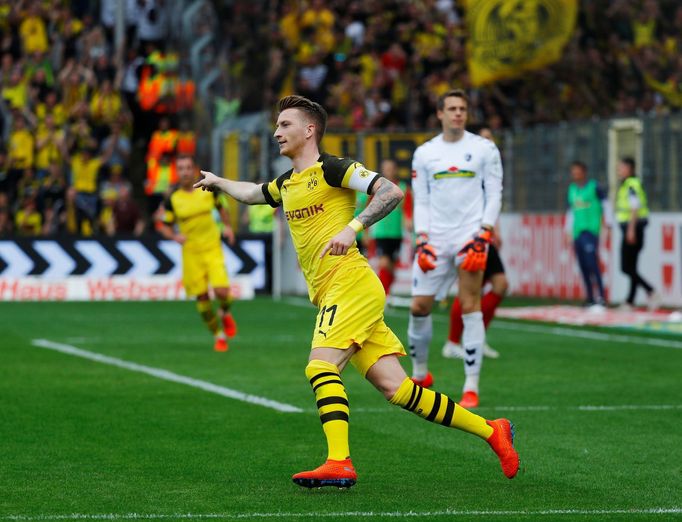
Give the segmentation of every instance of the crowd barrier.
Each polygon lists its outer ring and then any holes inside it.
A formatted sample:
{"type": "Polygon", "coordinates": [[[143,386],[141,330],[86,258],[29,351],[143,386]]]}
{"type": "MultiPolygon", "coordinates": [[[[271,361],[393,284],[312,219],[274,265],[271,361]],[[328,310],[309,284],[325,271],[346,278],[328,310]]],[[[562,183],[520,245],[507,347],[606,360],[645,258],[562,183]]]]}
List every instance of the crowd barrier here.
{"type": "MultiPolygon", "coordinates": [[[[185,299],[185,294],[181,280],[182,272],[181,247],[177,242],[151,237],[139,238],[21,238],[0,240],[0,300],[9,301],[38,300],[152,300],[185,299]]],[[[252,298],[255,293],[268,293],[271,289],[271,236],[239,237],[234,246],[223,242],[223,250],[234,297],[240,299],[252,298]]]]}

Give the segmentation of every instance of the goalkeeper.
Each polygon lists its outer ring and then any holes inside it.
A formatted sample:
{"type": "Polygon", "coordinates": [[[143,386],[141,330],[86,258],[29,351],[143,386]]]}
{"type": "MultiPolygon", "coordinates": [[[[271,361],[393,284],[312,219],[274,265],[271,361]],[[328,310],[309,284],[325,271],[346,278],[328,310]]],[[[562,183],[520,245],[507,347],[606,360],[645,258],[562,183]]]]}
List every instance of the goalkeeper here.
{"type": "Polygon", "coordinates": [[[428,351],[432,336],[432,311],[434,300],[443,298],[455,279],[459,277],[459,297],[464,327],[462,339],[465,379],[462,398],[459,402],[465,409],[479,406],[479,383],[485,339],[485,332],[481,306],[481,289],[493,224],[497,221],[501,206],[502,182],[503,173],[500,154],[494,142],[466,131],[468,99],[464,91],[457,89],[446,92],[438,99],[437,116],[441,123],[442,133],[416,149],[413,157],[412,180],[414,199],[414,230],[418,237],[413,270],[412,298],[408,331],[409,346],[413,365],[412,380],[425,388],[433,385],[433,378],[428,369],[428,351]]]}

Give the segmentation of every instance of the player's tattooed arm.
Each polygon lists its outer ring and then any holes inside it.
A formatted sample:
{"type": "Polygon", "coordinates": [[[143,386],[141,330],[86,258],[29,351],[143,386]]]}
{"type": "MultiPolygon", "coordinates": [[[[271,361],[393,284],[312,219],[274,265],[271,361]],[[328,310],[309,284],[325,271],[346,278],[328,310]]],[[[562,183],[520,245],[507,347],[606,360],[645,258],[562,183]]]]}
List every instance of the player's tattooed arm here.
{"type": "Polygon", "coordinates": [[[389,214],[392,210],[396,208],[404,196],[402,190],[396,185],[385,178],[381,177],[375,183],[371,190],[372,198],[367,206],[356,218],[363,224],[364,228],[367,228],[389,214]]]}
{"type": "Polygon", "coordinates": [[[327,252],[334,256],[339,255],[346,255],[349,249],[356,242],[356,235],[362,228],[366,228],[377,222],[388,214],[397,206],[404,196],[400,188],[388,180],[380,177],[376,181],[371,188],[372,199],[365,209],[336,235],[329,241],[321,253],[320,258],[324,257],[327,252]]]}

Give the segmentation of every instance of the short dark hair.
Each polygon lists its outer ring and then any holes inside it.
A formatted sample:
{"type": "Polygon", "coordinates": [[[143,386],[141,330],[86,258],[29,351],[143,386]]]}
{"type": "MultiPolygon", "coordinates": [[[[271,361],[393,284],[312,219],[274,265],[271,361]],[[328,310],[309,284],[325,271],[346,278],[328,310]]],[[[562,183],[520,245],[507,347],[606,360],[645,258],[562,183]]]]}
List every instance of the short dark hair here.
{"type": "Polygon", "coordinates": [[[328,116],[326,110],[319,104],[305,97],[298,95],[292,95],[282,98],[279,102],[279,111],[280,113],[287,109],[297,109],[305,113],[315,126],[316,141],[319,147],[325,132],[328,116]]]}
{"type": "Polygon", "coordinates": [[[581,169],[586,172],[587,171],[587,167],[585,163],[579,160],[575,160],[571,163],[571,167],[577,167],[581,169]]]}
{"type": "Polygon", "coordinates": [[[626,157],[621,158],[621,162],[629,166],[633,173],[635,172],[636,163],[634,159],[634,158],[628,156],[626,157]]]}
{"type": "Polygon", "coordinates": [[[193,155],[186,153],[179,153],[181,154],[177,154],[175,160],[176,160],[176,164],[179,160],[183,160],[188,159],[192,161],[192,163],[194,163],[194,159],[193,155]]]}
{"type": "Polygon", "coordinates": [[[458,89],[452,89],[446,92],[439,97],[437,103],[437,110],[443,110],[445,105],[445,99],[451,97],[457,97],[462,98],[466,103],[468,107],[469,103],[469,99],[465,91],[462,89],[456,88],[458,89]]]}

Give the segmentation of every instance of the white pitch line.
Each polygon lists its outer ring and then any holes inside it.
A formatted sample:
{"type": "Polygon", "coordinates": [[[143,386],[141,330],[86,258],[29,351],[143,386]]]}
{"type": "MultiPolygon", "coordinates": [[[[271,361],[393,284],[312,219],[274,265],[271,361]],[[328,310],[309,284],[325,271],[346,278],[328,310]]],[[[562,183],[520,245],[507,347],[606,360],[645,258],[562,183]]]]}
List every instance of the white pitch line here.
{"type": "Polygon", "coordinates": [[[34,339],[31,344],[37,347],[48,349],[136,372],[146,374],[167,381],[183,384],[225,397],[261,406],[282,412],[293,413],[301,413],[303,410],[295,406],[279,402],[262,397],[249,394],[236,390],[224,387],[208,382],[180,375],[166,370],[143,365],[85,350],[67,344],[59,343],[44,339],[34,339]]]}
{"type": "MultiPolygon", "coordinates": [[[[557,335],[558,336],[589,339],[598,341],[627,343],[631,344],[652,346],[682,350],[682,342],[670,339],[655,338],[642,336],[597,332],[589,330],[581,330],[577,328],[572,328],[548,326],[536,324],[525,324],[518,322],[514,322],[499,318],[494,321],[495,329],[502,329],[532,333],[557,335]]],[[[400,314],[396,311],[388,310],[384,313],[393,317],[402,317],[407,314],[400,314]]],[[[438,322],[448,322],[449,318],[438,315],[433,315],[433,319],[438,322]]],[[[296,305],[298,303],[290,303],[296,305]]]]}
{"type": "Polygon", "coordinates": [[[500,319],[494,322],[497,328],[534,333],[549,334],[568,337],[581,338],[610,342],[618,342],[661,347],[682,350],[682,342],[673,340],[640,336],[631,336],[619,334],[614,334],[560,327],[550,327],[539,325],[533,325],[511,322],[500,319]]]}
{"type": "MultiPolygon", "coordinates": [[[[160,379],[187,385],[212,393],[244,402],[255,404],[288,413],[304,413],[317,412],[317,409],[305,409],[224,387],[208,382],[176,374],[167,370],[151,367],[80,349],[74,346],[42,339],[36,339],[31,342],[33,346],[44,348],[137,372],[146,374],[160,379]]],[[[555,410],[600,411],[666,410],[682,409],[682,404],[661,404],[657,405],[582,405],[566,407],[541,405],[501,406],[483,407],[480,409],[499,411],[551,411],[555,410]]],[[[351,411],[357,413],[380,413],[393,412],[396,408],[356,408],[351,411]]]]}
{"type": "Polygon", "coordinates": [[[386,518],[477,517],[542,516],[548,517],[557,516],[639,515],[658,515],[681,514],[682,508],[678,507],[665,508],[661,507],[652,508],[608,509],[556,509],[534,510],[457,510],[451,509],[428,511],[391,511],[387,512],[373,511],[365,512],[359,511],[337,512],[263,512],[241,513],[177,513],[169,514],[121,513],[88,514],[78,513],[54,515],[0,515],[0,520],[23,521],[66,520],[152,520],[175,519],[221,519],[234,520],[294,518],[307,518],[311,519],[332,518],[386,518]]]}
{"type": "MultiPolygon", "coordinates": [[[[558,336],[589,339],[598,341],[613,342],[619,342],[640,345],[654,346],[672,349],[682,350],[682,342],[670,339],[657,338],[633,335],[617,334],[572,328],[548,326],[536,324],[525,324],[518,322],[514,322],[499,318],[494,321],[495,329],[502,329],[532,333],[557,335],[558,336]]],[[[392,310],[388,310],[384,313],[393,317],[404,317],[408,314],[399,312],[392,310]]],[[[433,319],[438,322],[448,322],[449,318],[438,315],[433,315],[433,319]]],[[[291,305],[303,306],[296,302],[290,302],[291,305]]]]}
{"type": "MultiPolygon", "coordinates": [[[[503,319],[497,319],[494,323],[496,329],[501,329],[526,332],[530,333],[549,334],[564,337],[581,338],[599,341],[610,342],[618,342],[639,345],[653,346],[678,350],[682,350],[682,342],[673,340],[633,335],[617,334],[598,332],[576,328],[557,327],[534,324],[524,324],[517,322],[513,322],[503,319]]],[[[439,322],[446,322],[450,320],[446,317],[434,316],[434,319],[439,322]]],[[[391,316],[396,316],[392,312],[391,316]]]]}
{"type": "MultiPolygon", "coordinates": [[[[641,411],[652,410],[656,411],[665,410],[682,410],[682,404],[662,404],[660,405],[595,405],[563,406],[545,406],[541,405],[535,406],[531,405],[527,406],[494,406],[477,408],[477,410],[506,412],[561,411],[605,412],[610,411],[641,411]]],[[[395,411],[395,408],[360,408],[351,408],[351,413],[385,413],[395,411]]],[[[305,409],[305,413],[317,412],[317,410],[309,409],[305,409]]]]}
{"type": "Polygon", "coordinates": [[[641,410],[667,410],[682,409],[682,405],[620,405],[608,406],[606,405],[602,406],[586,405],[584,406],[578,406],[577,410],[584,411],[618,411],[641,410]]]}

